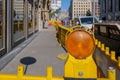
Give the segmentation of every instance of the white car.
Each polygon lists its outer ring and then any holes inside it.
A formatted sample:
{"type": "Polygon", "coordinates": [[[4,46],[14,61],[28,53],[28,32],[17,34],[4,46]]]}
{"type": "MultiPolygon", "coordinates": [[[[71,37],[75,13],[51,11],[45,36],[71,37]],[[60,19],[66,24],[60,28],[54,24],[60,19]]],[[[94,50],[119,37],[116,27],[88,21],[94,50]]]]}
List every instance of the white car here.
{"type": "Polygon", "coordinates": [[[96,17],[90,16],[87,16],[83,17],[79,17],[78,21],[79,20],[77,23],[78,24],[83,28],[83,27],[89,29],[93,29],[93,23],[98,23],[98,21],[96,17]]]}

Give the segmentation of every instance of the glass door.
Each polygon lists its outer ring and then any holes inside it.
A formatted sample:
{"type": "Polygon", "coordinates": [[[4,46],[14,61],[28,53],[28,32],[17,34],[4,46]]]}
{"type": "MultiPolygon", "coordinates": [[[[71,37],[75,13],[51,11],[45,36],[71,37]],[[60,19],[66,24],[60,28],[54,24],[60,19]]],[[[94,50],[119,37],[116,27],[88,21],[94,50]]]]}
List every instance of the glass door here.
{"type": "Polygon", "coordinates": [[[6,49],[6,33],[5,35],[6,29],[6,24],[5,26],[6,22],[6,7],[5,6],[6,0],[0,0],[0,55],[1,57],[4,53],[5,55],[6,49]]]}
{"type": "Polygon", "coordinates": [[[32,2],[33,4],[32,0],[28,0],[28,35],[32,33],[33,33],[33,21],[32,10],[33,6],[32,8],[33,5],[32,2]]]}
{"type": "Polygon", "coordinates": [[[37,23],[38,19],[38,3],[40,3],[36,1],[35,4],[35,14],[34,12],[35,18],[35,26],[34,24],[35,28],[35,31],[38,31],[38,21],[37,23]]]}
{"type": "Polygon", "coordinates": [[[12,10],[13,16],[12,21],[13,19],[12,29],[13,27],[12,31],[12,35],[13,39],[12,37],[13,47],[14,47],[21,43],[25,38],[24,31],[24,0],[13,0],[12,4],[13,8],[12,7],[13,12],[12,10]]]}

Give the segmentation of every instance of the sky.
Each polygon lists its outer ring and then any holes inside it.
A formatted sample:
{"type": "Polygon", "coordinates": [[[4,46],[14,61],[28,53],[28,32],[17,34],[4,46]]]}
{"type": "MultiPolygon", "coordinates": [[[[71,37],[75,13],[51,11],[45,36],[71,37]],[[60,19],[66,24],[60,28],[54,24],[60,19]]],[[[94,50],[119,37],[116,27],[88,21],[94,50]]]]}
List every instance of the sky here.
{"type": "Polygon", "coordinates": [[[62,5],[61,9],[62,11],[67,10],[68,10],[68,9],[70,5],[70,0],[62,0],[62,5]]]}

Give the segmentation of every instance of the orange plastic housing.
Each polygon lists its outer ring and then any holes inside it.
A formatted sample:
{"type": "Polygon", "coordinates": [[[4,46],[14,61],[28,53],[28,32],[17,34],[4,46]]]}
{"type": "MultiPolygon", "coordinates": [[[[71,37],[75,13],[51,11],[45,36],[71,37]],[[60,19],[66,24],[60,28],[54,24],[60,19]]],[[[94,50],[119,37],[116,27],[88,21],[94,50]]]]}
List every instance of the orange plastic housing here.
{"type": "Polygon", "coordinates": [[[93,53],[95,47],[95,43],[92,35],[87,32],[83,30],[77,30],[75,31],[74,31],[68,35],[66,42],[66,48],[69,53],[74,57],[77,59],[81,59],[85,58],[89,56],[93,53]]]}

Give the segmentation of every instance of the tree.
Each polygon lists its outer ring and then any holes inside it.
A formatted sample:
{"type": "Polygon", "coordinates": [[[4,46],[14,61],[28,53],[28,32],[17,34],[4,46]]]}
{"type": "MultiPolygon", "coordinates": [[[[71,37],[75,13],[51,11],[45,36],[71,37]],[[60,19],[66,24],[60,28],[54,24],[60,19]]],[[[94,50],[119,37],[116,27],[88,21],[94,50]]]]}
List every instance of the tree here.
{"type": "Polygon", "coordinates": [[[58,14],[60,12],[61,8],[60,8],[56,10],[55,13],[58,14]]]}
{"type": "Polygon", "coordinates": [[[57,14],[60,13],[60,8],[58,9],[57,10],[52,12],[52,11],[49,12],[50,18],[54,17],[56,13],[57,14]]]}
{"type": "Polygon", "coordinates": [[[54,16],[54,12],[50,11],[49,13],[50,19],[54,16]]]}
{"type": "Polygon", "coordinates": [[[86,16],[91,16],[91,13],[89,9],[86,13],[86,16]]]}

